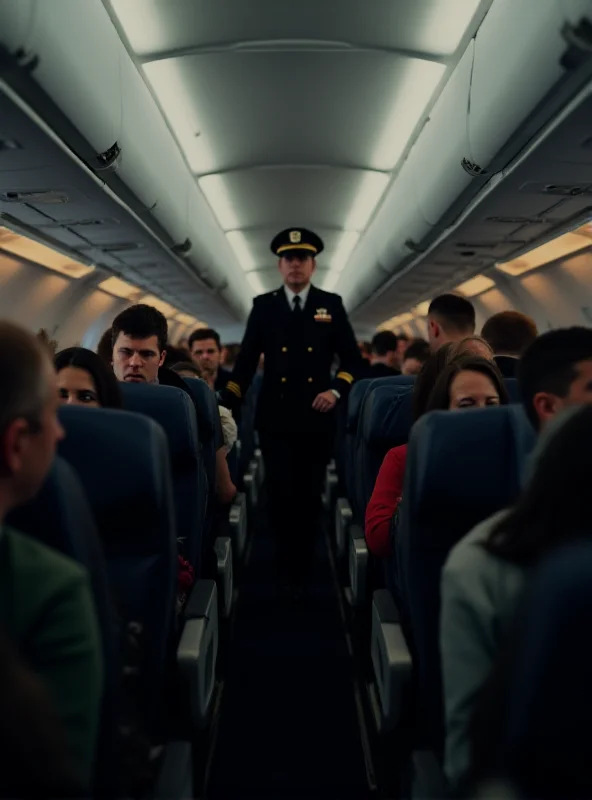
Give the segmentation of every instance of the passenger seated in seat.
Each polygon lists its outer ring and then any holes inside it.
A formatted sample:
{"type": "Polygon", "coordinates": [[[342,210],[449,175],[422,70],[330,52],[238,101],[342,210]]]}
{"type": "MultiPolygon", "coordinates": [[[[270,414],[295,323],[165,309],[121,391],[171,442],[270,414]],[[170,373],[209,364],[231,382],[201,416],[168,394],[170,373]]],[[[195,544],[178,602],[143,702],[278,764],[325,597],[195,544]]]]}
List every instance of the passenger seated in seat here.
{"type": "MultiPolygon", "coordinates": [[[[391,553],[391,521],[401,498],[403,487],[407,449],[407,444],[392,448],[386,455],[380,468],[365,514],[365,537],[369,549],[375,556],[386,557],[391,553]]],[[[452,350],[452,343],[442,347],[428,359],[416,381],[413,390],[413,417],[415,422],[425,413],[430,396],[439,375],[448,363],[452,350]]]]}
{"type": "Polygon", "coordinates": [[[504,377],[515,377],[519,358],[526,349],[537,338],[538,334],[536,323],[528,316],[516,311],[505,311],[494,315],[487,320],[482,329],[482,336],[489,343],[493,350],[496,363],[504,377]]]}
{"type": "Polygon", "coordinates": [[[472,408],[484,408],[490,406],[505,405],[510,401],[501,374],[493,362],[483,358],[460,355],[453,359],[443,371],[437,380],[427,406],[427,411],[440,410],[458,410],[472,408]]]}
{"type": "Polygon", "coordinates": [[[122,408],[122,398],[118,383],[112,371],[98,355],[87,349],[79,347],[72,347],[61,351],[54,357],[54,363],[57,373],[59,395],[62,404],[73,405],[81,405],[89,407],[122,408]]]}
{"type": "Polygon", "coordinates": [[[422,339],[416,339],[407,348],[403,357],[401,371],[402,375],[418,375],[428,359],[430,354],[430,350],[428,342],[422,339]]]}
{"type": "Polygon", "coordinates": [[[473,335],[475,331],[475,310],[471,302],[465,298],[454,294],[443,294],[433,299],[429,306],[427,320],[429,345],[434,353],[446,343],[459,341],[473,335]]]}
{"type": "Polygon", "coordinates": [[[500,512],[478,525],[451,551],[442,576],[442,603],[440,637],[446,718],[446,742],[445,769],[450,780],[457,785],[461,784],[470,764],[469,732],[471,719],[480,695],[513,619],[527,571],[554,548],[587,531],[592,531],[592,505],[589,501],[590,479],[592,472],[592,407],[586,405],[569,409],[550,424],[541,438],[534,458],[531,479],[514,507],[500,512]]]}
{"type": "MultiPolygon", "coordinates": [[[[36,541],[2,525],[0,532],[0,624],[26,664],[41,680],[51,696],[66,732],[69,747],[84,786],[90,785],[95,752],[102,683],[100,638],[89,582],[85,571],[76,563],[36,541]]],[[[43,346],[30,333],[4,321],[0,326],[0,522],[13,509],[33,497],[45,479],[63,432],[56,415],[59,400],[55,371],[43,346]]]]}

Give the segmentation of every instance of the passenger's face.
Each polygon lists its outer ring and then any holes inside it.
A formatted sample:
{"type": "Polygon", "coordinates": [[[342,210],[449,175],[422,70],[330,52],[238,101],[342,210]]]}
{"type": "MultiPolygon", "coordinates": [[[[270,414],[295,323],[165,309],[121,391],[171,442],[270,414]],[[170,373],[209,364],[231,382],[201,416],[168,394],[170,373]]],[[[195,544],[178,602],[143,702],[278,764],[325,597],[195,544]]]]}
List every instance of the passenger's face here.
{"type": "Polygon", "coordinates": [[[154,335],[143,339],[137,339],[120,332],[113,348],[113,369],[118,380],[128,382],[153,383],[157,380],[159,367],[163,364],[166,352],[159,349],[158,337],[154,335]]]}
{"type": "Polygon", "coordinates": [[[57,380],[60,400],[62,404],[71,405],[80,405],[90,407],[100,407],[98,393],[93,379],[89,372],[83,368],[72,366],[67,366],[58,373],[57,380]]]}
{"type": "Polygon", "coordinates": [[[310,282],[316,266],[315,259],[303,251],[288,252],[279,259],[279,269],[286,285],[294,291],[299,291],[305,288],[310,282]]]}
{"type": "Polygon", "coordinates": [[[212,374],[216,373],[220,365],[221,357],[221,351],[218,346],[216,340],[212,339],[206,339],[193,342],[191,354],[193,359],[202,372],[206,374],[212,374]]]}
{"type": "Polygon", "coordinates": [[[579,362],[575,365],[576,377],[571,384],[567,395],[562,398],[551,393],[541,392],[535,395],[533,403],[540,421],[541,428],[558,413],[569,406],[584,404],[592,404],[592,359],[579,362]]]}
{"type": "Polygon", "coordinates": [[[418,375],[421,371],[423,364],[418,359],[414,358],[408,358],[404,360],[402,367],[402,375],[418,375]]]}
{"type": "Polygon", "coordinates": [[[467,370],[463,370],[455,376],[450,386],[450,396],[449,409],[454,410],[468,408],[480,408],[499,405],[500,401],[499,394],[494,384],[489,377],[481,373],[467,370]]]}
{"type": "Polygon", "coordinates": [[[3,443],[4,449],[4,460],[14,480],[15,504],[23,503],[35,495],[45,479],[54,458],[57,443],[64,437],[64,431],[57,417],[57,410],[59,403],[56,376],[52,365],[48,363],[44,365],[45,378],[44,402],[40,416],[36,423],[20,418],[13,421],[6,430],[3,443]]]}

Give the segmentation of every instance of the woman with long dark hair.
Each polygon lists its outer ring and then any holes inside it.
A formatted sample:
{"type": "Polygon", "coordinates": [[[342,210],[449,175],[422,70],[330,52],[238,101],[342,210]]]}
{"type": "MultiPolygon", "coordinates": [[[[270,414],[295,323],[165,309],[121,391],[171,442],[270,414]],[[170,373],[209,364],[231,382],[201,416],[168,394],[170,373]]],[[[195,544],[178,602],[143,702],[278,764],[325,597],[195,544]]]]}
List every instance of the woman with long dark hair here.
{"type": "Polygon", "coordinates": [[[122,399],[117,380],[113,372],[98,355],[87,349],[80,347],[72,347],[61,351],[55,356],[54,363],[58,377],[58,386],[61,402],[65,404],[93,407],[122,408],[122,399]]]}
{"type": "Polygon", "coordinates": [[[533,459],[531,478],[516,504],[509,510],[501,511],[478,525],[451,551],[442,575],[442,605],[440,638],[447,726],[446,747],[446,772],[454,783],[461,781],[469,766],[470,758],[468,731],[476,701],[494,663],[512,619],[529,569],[556,547],[580,536],[582,530],[592,530],[592,507],[589,496],[592,467],[592,406],[571,408],[551,422],[543,433],[533,459]]]}

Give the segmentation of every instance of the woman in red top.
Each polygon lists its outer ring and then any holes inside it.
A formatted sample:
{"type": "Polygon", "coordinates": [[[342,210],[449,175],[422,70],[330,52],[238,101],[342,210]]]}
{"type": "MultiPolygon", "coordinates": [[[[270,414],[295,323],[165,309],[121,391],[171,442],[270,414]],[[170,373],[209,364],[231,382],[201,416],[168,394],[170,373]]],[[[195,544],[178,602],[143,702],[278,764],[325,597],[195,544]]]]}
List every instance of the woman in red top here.
{"type": "MultiPolygon", "coordinates": [[[[407,450],[406,444],[391,449],[385,456],[377,477],[372,495],[367,507],[365,517],[365,538],[370,552],[379,557],[388,557],[391,551],[390,531],[392,518],[400,502],[403,490],[407,450]]],[[[482,375],[483,369],[478,367],[480,363],[485,362],[486,368],[492,366],[488,360],[463,353],[457,355],[454,344],[447,344],[442,347],[427,361],[414,386],[413,407],[413,415],[415,421],[430,409],[430,399],[435,386],[444,371],[451,371],[452,378],[450,384],[446,384],[446,392],[456,387],[451,384],[461,383],[460,374],[472,373],[471,364],[477,363],[477,372],[482,375]]],[[[457,406],[455,397],[450,397],[443,407],[452,409],[484,405],[472,390],[469,380],[467,396],[457,406]]],[[[504,393],[505,389],[502,382],[500,392],[504,393]]]]}

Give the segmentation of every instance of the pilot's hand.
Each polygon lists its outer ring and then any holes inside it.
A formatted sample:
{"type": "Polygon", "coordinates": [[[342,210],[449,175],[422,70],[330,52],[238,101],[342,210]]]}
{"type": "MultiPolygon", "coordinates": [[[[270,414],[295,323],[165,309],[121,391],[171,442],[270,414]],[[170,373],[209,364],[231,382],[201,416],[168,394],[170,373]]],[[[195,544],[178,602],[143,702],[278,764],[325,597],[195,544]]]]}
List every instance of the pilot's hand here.
{"type": "Polygon", "coordinates": [[[324,413],[333,410],[337,403],[337,399],[335,395],[330,389],[326,391],[318,394],[313,402],[312,407],[315,410],[324,413]]]}

